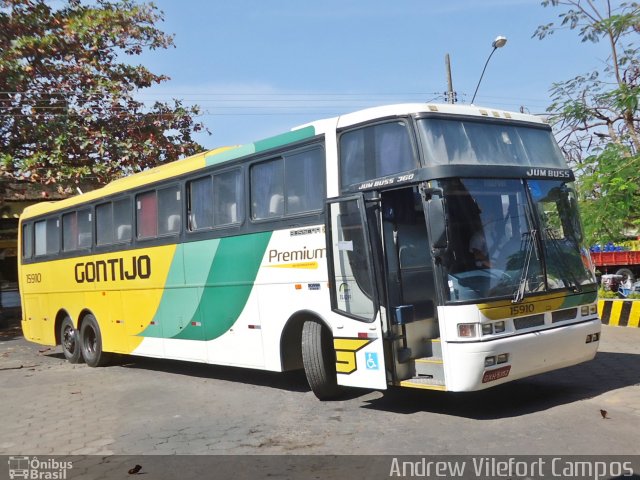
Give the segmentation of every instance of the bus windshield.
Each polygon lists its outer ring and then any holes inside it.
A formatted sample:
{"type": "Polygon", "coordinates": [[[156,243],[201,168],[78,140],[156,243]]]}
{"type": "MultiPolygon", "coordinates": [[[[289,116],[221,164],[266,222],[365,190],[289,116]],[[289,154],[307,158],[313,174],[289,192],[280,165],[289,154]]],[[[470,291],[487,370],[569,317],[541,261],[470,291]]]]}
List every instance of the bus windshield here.
{"type": "Polygon", "coordinates": [[[449,221],[449,247],[442,259],[447,300],[452,302],[511,297],[514,302],[520,302],[526,294],[562,289],[580,291],[583,285],[594,283],[589,257],[583,245],[575,195],[571,184],[560,180],[482,179],[448,179],[439,181],[444,192],[449,221]]]}
{"type": "Polygon", "coordinates": [[[427,165],[445,165],[449,164],[529,166],[559,168],[566,168],[566,163],[550,129],[545,127],[525,126],[499,122],[429,118],[418,120],[419,131],[425,151],[427,165]]]}

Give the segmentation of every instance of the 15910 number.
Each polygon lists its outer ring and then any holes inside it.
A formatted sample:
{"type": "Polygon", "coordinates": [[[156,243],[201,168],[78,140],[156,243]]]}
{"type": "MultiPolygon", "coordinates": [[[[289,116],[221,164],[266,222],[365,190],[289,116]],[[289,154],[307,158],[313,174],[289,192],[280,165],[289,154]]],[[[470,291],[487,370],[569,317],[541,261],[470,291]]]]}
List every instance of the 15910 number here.
{"type": "Polygon", "coordinates": [[[42,279],[42,275],[39,273],[36,273],[32,274],[27,274],[26,277],[26,282],[29,284],[37,283],[41,283],[42,279]]]}
{"type": "Polygon", "coordinates": [[[510,311],[512,316],[522,315],[532,313],[536,310],[535,309],[534,304],[524,304],[520,305],[511,306],[510,311]]]}

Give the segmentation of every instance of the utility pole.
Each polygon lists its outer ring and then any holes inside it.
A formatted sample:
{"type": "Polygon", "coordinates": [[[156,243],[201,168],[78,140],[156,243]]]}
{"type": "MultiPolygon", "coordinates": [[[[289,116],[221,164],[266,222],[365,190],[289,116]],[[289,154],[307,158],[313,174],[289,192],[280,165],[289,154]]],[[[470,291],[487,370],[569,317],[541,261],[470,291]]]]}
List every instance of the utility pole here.
{"type": "Polygon", "coordinates": [[[445,95],[447,103],[454,104],[457,100],[457,96],[455,91],[453,90],[452,79],[450,60],[448,52],[445,56],[445,65],[447,77],[447,91],[445,95]]]}

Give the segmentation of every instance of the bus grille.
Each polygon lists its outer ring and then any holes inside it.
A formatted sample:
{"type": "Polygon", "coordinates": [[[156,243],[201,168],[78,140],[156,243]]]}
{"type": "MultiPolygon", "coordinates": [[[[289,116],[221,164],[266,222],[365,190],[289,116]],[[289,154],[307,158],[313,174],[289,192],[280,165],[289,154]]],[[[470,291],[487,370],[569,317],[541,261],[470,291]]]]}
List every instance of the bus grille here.
{"type": "Polygon", "coordinates": [[[514,323],[516,330],[518,330],[536,327],[544,325],[544,321],[545,319],[544,314],[536,314],[538,315],[533,315],[514,319],[514,323]]]}
{"type": "Polygon", "coordinates": [[[572,320],[576,318],[578,312],[578,308],[572,308],[564,310],[557,311],[552,313],[552,322],[554,323],[563,321],[572,320]]]}

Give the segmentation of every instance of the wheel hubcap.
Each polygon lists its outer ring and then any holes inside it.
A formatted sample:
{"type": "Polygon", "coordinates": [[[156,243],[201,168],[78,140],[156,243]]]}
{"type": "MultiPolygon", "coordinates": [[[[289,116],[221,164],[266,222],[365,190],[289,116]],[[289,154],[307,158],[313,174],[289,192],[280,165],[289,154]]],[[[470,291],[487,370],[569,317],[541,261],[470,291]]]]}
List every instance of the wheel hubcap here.
{"type": "Polygon", "coordinates": [[[75,350],[76,340],[76,333],[74,329],[70,327],[66,327],[63,334],[63,339],[64,347],[68,352],[72,352],[75,350]]]}

